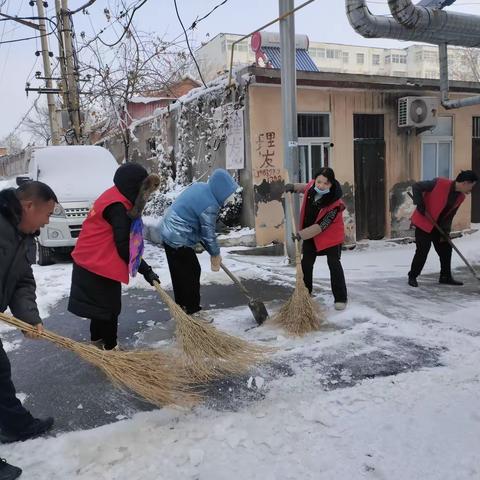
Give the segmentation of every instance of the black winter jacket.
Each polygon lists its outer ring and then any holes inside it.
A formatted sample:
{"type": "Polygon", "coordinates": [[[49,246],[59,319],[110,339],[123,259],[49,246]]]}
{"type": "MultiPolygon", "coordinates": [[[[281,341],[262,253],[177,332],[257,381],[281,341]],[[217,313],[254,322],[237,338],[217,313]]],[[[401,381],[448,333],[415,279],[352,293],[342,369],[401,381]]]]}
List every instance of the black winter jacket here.
{"type": "Polygon", "coordinates": [[[13,315],[21,320],[33,325],[40,324],[41,320],[36,302],[36,286],[31,265],[35,260],[32,255],[34,251],[34,236],[22,234],[17,227],[21,218],[22,208],[15,194],[15,188],[0,191],[0,311],[3,312],[9,307],[13,315]]]}

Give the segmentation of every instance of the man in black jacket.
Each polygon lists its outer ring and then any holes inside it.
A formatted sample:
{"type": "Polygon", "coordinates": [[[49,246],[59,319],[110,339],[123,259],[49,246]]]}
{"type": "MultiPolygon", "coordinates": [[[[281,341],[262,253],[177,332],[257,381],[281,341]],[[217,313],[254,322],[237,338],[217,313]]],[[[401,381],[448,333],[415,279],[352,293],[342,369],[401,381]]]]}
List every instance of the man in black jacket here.
{"type": "MultiPolygon", "coordinates": [[[[17,189],[7,189],[0,191],[0,312],[4,312],[8,307],[14,316],[36,327],[38,334],[44,330],[36,302],[36,286],[31,266],[34,260],[30,255],[35,234],[40,228],[49,223],[49,217],[53,212],[57,199],[51,188],[40,182],[25,182],[17,189]]],[[[53,418],[39,419],[34,417],[22,405],[16,396],[16,391],[11,378],[11,366],[0,339],[0,441],[5,443],[26,440],[43,434],[53,426],[53,418]]],[[[10,480],[16,478],[21,474],[21,470],[0,460],[0,480],[10,480]]],[[[37,334],[25,334],[34,339],[37,334]]]]}

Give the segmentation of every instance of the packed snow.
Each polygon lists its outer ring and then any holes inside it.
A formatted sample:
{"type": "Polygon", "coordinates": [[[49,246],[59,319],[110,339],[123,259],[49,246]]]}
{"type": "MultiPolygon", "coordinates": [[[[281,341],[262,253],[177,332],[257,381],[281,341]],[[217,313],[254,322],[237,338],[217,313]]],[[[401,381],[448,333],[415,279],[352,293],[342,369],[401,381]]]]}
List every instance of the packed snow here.
{"type": "MultiPolygon", "coordinates": [[[[480,393],[480,324],[478,320],[480,300],[473,287],[467,293],[447,287],[435,298],[429,293],[439,286],[430,279],[420,277],[420,289],[406,286],[406,277],[414,251],[414,245],[398,245],[387,242],[370,242],[366,249],[343,252],[342,258],[350,295],[348,309],[340,313],[333,310],[325,258],[319,257],[315,267],[316,300],[325,305],[328,328],[300,339],[288,337],[284,332],[272,326],[245,331],[252,323],[248,307],[210,311],[217,327],[250,340],[277,347],[273,360],[290,368],[290,374],[270,377],[267,367],[256,369],[245,380],[246,387],[258,393],[258,398],[234,411],[216,411],[202,404],[189,411],[165,408],[139,414],[93,430],[72,432],[1,447],[1,456],[22,467],[25,479],[46,480],[64,479],[145,480],[207,479],[284,480],[312,479],[339,480],[376,479],[393,480],[463,480],[480,478],[480,415],[478,408],[480,393]],[[429,360],[423,365],[405,369],[393,375],[368,375],[368,363],[359,372],[348,362],[352,359],[371,358],[380,352],[379,364],[399,361],[409,365],[408,352],[416,349],[429,360]]],[[[278,257],[238,255],[239,247],[222,250],[225,263],[243,279],[255,279],[279,285],[294,285],[294,269],[278,257]]],[[[38,288],[38,302],[47,327],[49,309],[68,294],[71,270],[69,263],[45,267],[33,266],[38,288]]],[[[158,274],[164,287],[170,288],[170,277],[163,251],[150,243],[144,256],[158,274]]],[[[480,263],[480,232],[455,240],[462,253],[476,264],[480,263]]],[[[210,272],[209,256],[203,252],[199,257],[202,267],[202,284],[227,284],[231,282],[225,274],[210,272]]],[[[438,259],[432,248],[424,273],[438,272],[438,259]]],[[[139,275],[126,288],[151,289],[139,275]]],[[[462,267],[461,260],[454,254],[453,267],[462,267]]],[[[271,312],[281,305],[274,302],[267,306],[271,312]]],[[[22,345],[6,345],[11,350],[22,345]]],[[[474,282],[464,274],[463,280],[474,282]]]]}

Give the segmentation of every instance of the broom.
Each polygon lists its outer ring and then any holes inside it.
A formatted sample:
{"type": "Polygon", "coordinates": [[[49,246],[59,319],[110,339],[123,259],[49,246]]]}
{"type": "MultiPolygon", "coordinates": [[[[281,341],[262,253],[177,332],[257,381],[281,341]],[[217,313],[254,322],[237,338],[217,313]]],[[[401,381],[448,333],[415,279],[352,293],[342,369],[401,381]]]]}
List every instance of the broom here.
{"type": "Polygon", "coordinates": [[[187,358],[187,368],[196,379],[203,381],[230,374],[242,374],[246,372],[253,366],[266,361],[266,354],[273,351],[273,349],[252,344],[239,338],[218,330],[213,326],[196,319],[189,315],[163,290],[158,282],[154,282],[154,286],[163,301],[168,307],[172,316],[176,321],[176,336],[187,358]]]}
{"type": "Polygon", "coordinates": [[[100,350],[95,346],[75,341],[46,330],[39,334],[33,326],[12,316],[0,313],[0,320],[25,332],[30,332],[59,346],[75,353],[83,359],[101,369],[114,384],[121,388],[126,388],[149,402],[158,406],[173,405],[184,407],[193,406],[199,399],[199,395],[195,393],[190,385],[191,379],[181,360],[172,355],[156,351],[128,351],[100,350]]]}
{"type": "MultiPolygon", "coordinates": [[[[296,264],[296,287],[291,297],[275,316],[273,321],[281,326],[291,334],[297,336],[302,336],[307,333],[313,331],[318,330],[325,319],[323,311],[320,308],[312,299],[303,279],[303,273],[301,265],[301,257],[299,245],[299,241],[295,238],[296,264]]],[[[289,205],[291,215],[293,232],[296,236],[297,231],[293,208],[293,200],[292,193],[288,193],[289,205]]]]}

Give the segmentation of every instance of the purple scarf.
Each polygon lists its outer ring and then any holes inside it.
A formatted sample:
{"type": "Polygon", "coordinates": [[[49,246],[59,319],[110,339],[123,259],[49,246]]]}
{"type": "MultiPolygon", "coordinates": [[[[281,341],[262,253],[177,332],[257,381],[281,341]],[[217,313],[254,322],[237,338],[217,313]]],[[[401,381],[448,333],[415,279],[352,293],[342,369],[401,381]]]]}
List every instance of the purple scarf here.
{"type": "Polygon", "coordinates": [[[129,250],[130,254],[129,265],[129,273],[131,277],[135,277],[138,271],[144,250],[144,241],[143,226],[143,222],[141,218],[136,219],[132,220],[130,232],[129,250]]]}

